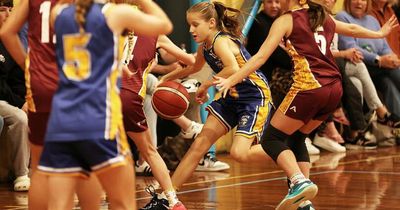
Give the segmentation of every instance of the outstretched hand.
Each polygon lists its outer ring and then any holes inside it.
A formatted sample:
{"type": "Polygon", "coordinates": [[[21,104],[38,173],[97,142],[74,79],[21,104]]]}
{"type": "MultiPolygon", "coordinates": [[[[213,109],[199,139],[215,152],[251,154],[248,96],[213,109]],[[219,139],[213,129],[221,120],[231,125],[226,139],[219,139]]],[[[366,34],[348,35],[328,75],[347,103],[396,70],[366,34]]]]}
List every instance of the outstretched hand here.
{"type": "Polygon", "coordinates": [[[391,15],[393,16],[382,26],[380,30],[383,36],[386,37],[393,29],[399,25],[399,24],[395,15],[391,15]]]}
{"type": "Polygon", "coordinates": [[[215,76],[212,77],[216,80],[212,83],[215,85],[216,85],[217,89],[222,92],[222,97],[225,98],[230,88],[234,85],[232,80],[230,78],[226,78],[215,76]]]}

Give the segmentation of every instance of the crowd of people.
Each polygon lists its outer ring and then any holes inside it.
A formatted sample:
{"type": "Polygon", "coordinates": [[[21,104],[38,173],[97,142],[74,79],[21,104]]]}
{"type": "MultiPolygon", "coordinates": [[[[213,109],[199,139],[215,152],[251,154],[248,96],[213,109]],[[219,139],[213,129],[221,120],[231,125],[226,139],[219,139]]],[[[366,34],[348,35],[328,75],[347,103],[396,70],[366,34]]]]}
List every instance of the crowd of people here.
{"type": "Polygon", "coordinates": [[[196,3],[187,10],[186,15],[192,37],[198,45],[196,53],[192,54],[177,46],[166,36],[172,31],[173,25],[163,10],[151,0],[124,1],[76,0],[21,0],[14,9],[12,0],[1,0],[0,5],[0,143],[6,145],[12,161],[13,187],[15,191],[29,191],[29,209],[72,209],[75,192],[83,209],[97,209],[104,191],[112,209],[136,209],[135,190],[135,174],[155,177],[161,188],[161,193],[156,193],[151,185],[146,189],[154,196],[143,209],[162,209],[185,210],[185,205],[178,199],[177,190],[197,171],[216,171],[230,169],[229,165],[216,159],[212,147],[221,137],[235,128],[229,155],[240,163],[274,161],[287,175],[289,191],[278,205],[276,209],[314,209],[311,200],[317,195],[318,186],[310,180],[310,155],[319,153],[319,148],[342,154],[348,149],[374,149],[385,144],[374,135],[373,123],[388,130],[393,140],[400,139],[400,51],[399,3],[383,0],[344,0],[343,11],[333,15],[334,0],[317,3],[310,0],[264,0],[262,9],[255,19],[246,40],[241,36],[240,11],[216,1],[196,3]],[[191,142],[171,177],[163,156],[156,149],[161,140],[157,134],[157,117],[151,106],[151,94],[160,82],[178,80],[192,87],[193,103],[198,106],[207,102],[208,116],[203,125],[198,117],[182,116],[172,121],[179,127],[177,136],[191,142]],[[213,70],[213,78],[199,82],[186,79],[192,74],[203,71],[206,64],[213,70]],[[222,97],[209,100],[208,89],[216,86],[222,97]],[[344,132],[337,130],[338,123],[347,128],[344,132]]]}

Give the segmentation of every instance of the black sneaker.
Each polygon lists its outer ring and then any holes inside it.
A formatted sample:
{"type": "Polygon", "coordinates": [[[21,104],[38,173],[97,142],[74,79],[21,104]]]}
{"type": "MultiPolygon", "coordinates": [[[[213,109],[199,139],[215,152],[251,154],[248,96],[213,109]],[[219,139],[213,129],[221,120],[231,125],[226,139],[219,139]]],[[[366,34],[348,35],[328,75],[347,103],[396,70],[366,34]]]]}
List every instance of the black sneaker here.
{"type": "Polygon", "coordinates": [[[364,133],[359,133],[356,138],[349,140],[348,138],[346,141],[346,149],[353,150],[359,150],[363,149],[368,150],[376,149],[377,148],[377,144],[376,139],[372,138],[366,138],[367,133],[370,133],[368,132],[364,133]]]}
{"type": "Polygon", "coordinates": [[[377,122],[381,124],[386,125],[393,128],[400,128],[400,117],[393,113],[389,114],[388,112],[384,117],[383,119],[378,117],[377,122]]]}
{"type": "Polygon", "coordinates": [[[156,193],[155,188],[151,185],[147,187],[144,190],[152,196],[152,198],[149,203],[148,203],[143,207],[138,210],[167,210],[169,209],[169,205],[168,200],[163,198],[159,198],[158,194],[156,193]]]}

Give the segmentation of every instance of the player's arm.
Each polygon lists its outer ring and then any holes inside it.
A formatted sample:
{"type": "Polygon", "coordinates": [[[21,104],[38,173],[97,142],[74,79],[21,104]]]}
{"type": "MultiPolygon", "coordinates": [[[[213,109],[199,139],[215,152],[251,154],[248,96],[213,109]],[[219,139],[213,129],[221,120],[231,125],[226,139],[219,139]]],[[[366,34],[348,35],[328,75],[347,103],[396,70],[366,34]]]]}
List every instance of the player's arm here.
{"type": "Polygon", "coordinates": [[[125,4],[119,4],[115,5],[106,12],[106,17],[108,25],[114,33],[122,33],[126,29],[133,31],[138,35],[157,36],[161,34],[167,34],[171,32],[173,27],[171,22],[167,16],[161,8],[157,4],[152,1],[146,0],[137,0],[136,2],[141,10],[135,9],[131,5],[125,4]]]}
{"type": "Polygon", "coordinates": [[[25,69],[25,64],[26,52],[20,39],[18,33],[26,21],[28,17],[29,9],[29,0],[21,0],[18,6],[14,7],[10,15],[2,26],[0,32],[0,36],[3,43],[13,58],[19,66],[23,69],[25,69]]]}
{"type": "MultiPolygon", "coordinates": [[[[224,68],[218,73],[214,76],[225,78],[227,78],[232,75],[240,69],[239,65],[235,57],[235,53],[240,53],[238,45],[231,40],[231,39],[226,36],[224,36],[216,39],[214,43],[214,51],[216,54],[221,60],[224,66],[224,68]]],[[[213,85],[214,80],[210,80],[202,82],[208,87],[213,85]]]]}
{"type": "Polygon", "coordinates": [[[223,92],[223,96],[225,96],[230,88],[241,82],[244,79],[253,72],[260,68],[266,61],[277,47],[284,36],[288,37],[292,30],[292,26],[293,22],[292,17],[289,13],[281,16],[272,24],[269,34],[257,53],[244,65],[238,71],[228,78],[224,79],[220,77],[216,77],[217,81],[214,83],[221,89],[219,90],[223,92]]]}
{"type": "Polygon", "coordinates": [[[203,56],[203,52],[201,47],[200,46],[197,50],[196,59],[195,63],[193,66],[189,66],[185,68],[181,69],[180,68],[174,71],[173,71],[162,77],[160,81],[168,81],[186,77],[201,70],[205,63],[204,57],[203,56]]]}
{"type": "Polygon", "coordinates": [[[195,57],[191,54],[189,54],[184,51],[173,43],[166,35],[162,35],[158,37],[157,43],[158,47],[160,47],[175,57],[176,57],[176,59],[180,61],[186,65],[190,66],[194,64],[195,62],[195,57]]]}
{"type": "Polygon", "coordinates": [[[379,31],[373,31],[365,28],[356,24],[351,24],[343,22],[340,21],[333,18],[332,18],[334,21],[336,25],[336,32],[347,36],[362,38],[382,38],[388,35],[392,30],[394,28],[398,26],[397,18],[393,15],[381,28],[379,31]]]}

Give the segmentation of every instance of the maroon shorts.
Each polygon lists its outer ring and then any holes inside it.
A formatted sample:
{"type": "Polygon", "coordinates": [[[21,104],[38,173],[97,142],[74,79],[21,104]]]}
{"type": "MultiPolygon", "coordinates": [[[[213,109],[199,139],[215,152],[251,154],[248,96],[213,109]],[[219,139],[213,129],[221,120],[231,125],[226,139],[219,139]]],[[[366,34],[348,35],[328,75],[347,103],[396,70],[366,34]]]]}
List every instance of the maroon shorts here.
{"type": "Polygon", "coordinates": [[[30,112],[29,110],[28,115],[29,136],[29,139],[32,144],[39,145],[43,145],[45,137],[47,126],[48,121],[50,113],[46,112],[30,112]]]}
{"type": "Polygon", "coordinates": [[[291,89],[289,91],[279,107],[279,110],[283,112],[287,116],[296,119],[301,120],[305,123],[307,123],[311,120],[318,120],[322,121],[326,120],[329,115],[338,107],[341,100],[342,92],[342,85],[341,80],[333,83],[326,85],[320,88],[304,91],[298,91],[291,89]]]}
{"type": "Polygon", "coordinates": [[[125,89],[121,89],[120,95],[122,103],[123,121],[126,132],[141,132],[145,131],[148,127],[146,117],[144,113],[143,106],[143,98],[137,94],[131,91],[125,89]]]}

